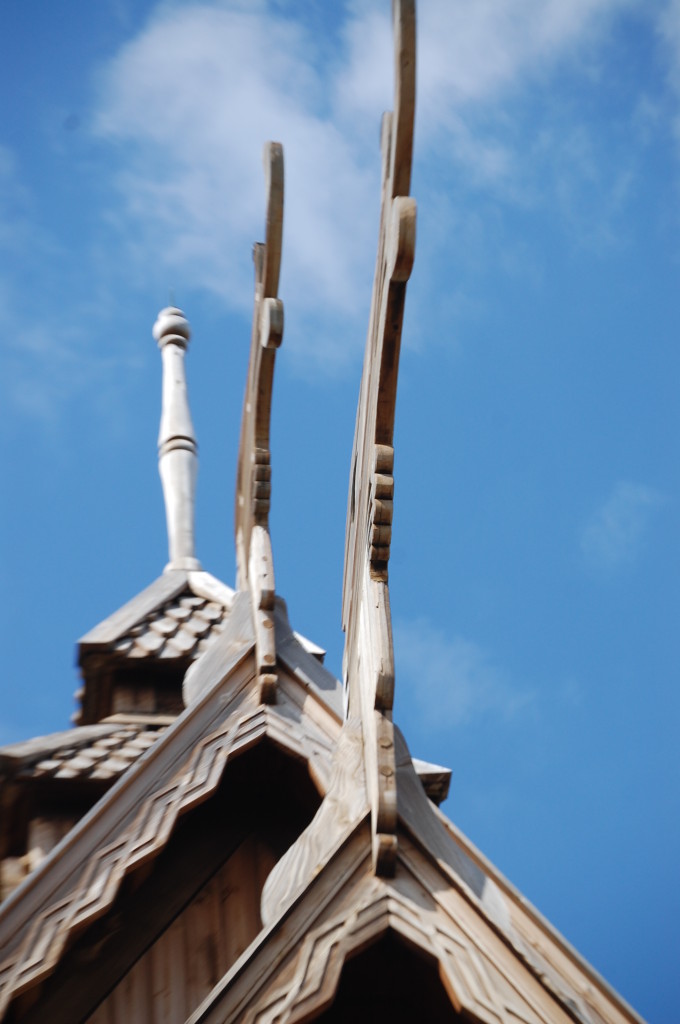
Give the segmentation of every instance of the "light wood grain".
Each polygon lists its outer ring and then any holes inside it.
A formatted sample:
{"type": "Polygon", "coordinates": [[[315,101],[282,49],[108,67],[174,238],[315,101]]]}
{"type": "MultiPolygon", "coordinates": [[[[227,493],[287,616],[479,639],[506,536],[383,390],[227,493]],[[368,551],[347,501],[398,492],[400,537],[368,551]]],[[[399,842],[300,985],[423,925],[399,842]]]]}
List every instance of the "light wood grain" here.
{"type": "Polygon", "coordinates": [[[283,199],[284,187],[283,150],[279,143],[268,142],[264,150],[264,162],[267,198],[266,241],[254,246],[255,293],[250,357],[242,419],[238,461],[235,524],[238,589],[251,592],[257,666],[260,679],[260,700],[271,704],[276,698],[276,653],[273,623],[268,613],[273,607],[275,591],[274,563],[269,532],[269,515],[271,492],[270,420],[275,354],[282,341],[284,321],[283,305],[277,294],[280,269],[283,222],[283,199]]]}
{"type": "Polygon", "coordinates": [[[382,168],[382,194],[380,228],[372,300],[355,431],[347,515],[343,596],[343,627],[346,637],[343,665],[350,713],[362,716],[367,784],[372,806],[374,871],[390,875],[396,864],[396,775],[391,715],[394,692],[394,663],[388,585],[388,575],[393,513],[393,439],[397,381],[406,284],[412,268],[415,249],[415,202],[408,194],[410,183],[415,92],[415,0],[396,0],[393,5],[395,72],[394,112],[384,115],[381,136],[382,168]]]}

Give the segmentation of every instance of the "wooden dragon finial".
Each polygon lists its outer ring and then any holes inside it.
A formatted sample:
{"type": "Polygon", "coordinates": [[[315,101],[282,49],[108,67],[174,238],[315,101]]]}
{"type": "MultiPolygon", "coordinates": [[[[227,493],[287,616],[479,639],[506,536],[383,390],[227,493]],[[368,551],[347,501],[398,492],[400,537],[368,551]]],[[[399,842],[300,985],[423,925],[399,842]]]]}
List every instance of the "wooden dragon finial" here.
{"type": "Polygon", "coordinates": [[[382,162],[382,204],[375,276],[354,440],[347,516],[342,617],[346,636],[343,663],[349,714],[360,717],[362,723],[366,774],[372,813],[374,871],[379,874],[393,873],[397,849],[396,767],[392,715],[394,688],[394,663],[388,581],[393,501],[393,434],[398,368],[406,286],[412,268],[415,246],[416,203],[408,194],[410,186],[415,96],[415,0],[393,0],[395,59],[394,111],[383,115],[381,138],[382,162]]]}
{"type": "Polygon", "coordinates": [[[271,403],[275,356],[283,336],[283,304],[277,296],[280,266],[283,218],[283,149],[279,143],[269,142],[265,146],[263,155],[267,190],[266,243],[256,243],[253,250],[255,269],[255,294],[250,356],[242,419],[237,477],[235,524],[238,589],[251,591],[256,641],[256,654],[261,699],[269,703],[275,699],[276,677],[276,654],[272,613],[275,593],[273,559],[269,528],[271,473],[269,441],[271,403]]]}

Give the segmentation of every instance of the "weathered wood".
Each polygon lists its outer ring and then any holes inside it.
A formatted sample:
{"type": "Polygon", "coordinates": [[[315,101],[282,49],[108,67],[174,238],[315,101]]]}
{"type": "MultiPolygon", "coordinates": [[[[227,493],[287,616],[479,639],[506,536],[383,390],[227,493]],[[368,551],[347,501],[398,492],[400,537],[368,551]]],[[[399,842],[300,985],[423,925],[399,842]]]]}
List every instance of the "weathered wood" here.
{"type": "Polygon", "coordinates": [[[166,572],[114,613],[83,636],[79,642],[79,660],[81,664],[84,655],[94,648],[109,645],[127,632],[148,614],[178,595],[187,587],[188,573],[182,569],[175,569],[166,572]]]}
{"type": "Polygon", "coordinates": [[[110,1003],[115,1024],[123,1024],[132,1019],[133,1006],[149,1006],[145,995],[140,1001],[140,993],[151,993],[155,986],[170,988],[171,997],[163,996],[164,1002],[177,1003],[184,1009],[178,1020],[183,1021],[189,1009],[183,988],[187,974],[185,924],[178,930],[175,923],[169,926],[164,955],[170,962],[164,979],[157,976],[164,971],[150,947],[179,913],[188,906],[233,851],[237,850],[247,834],[248,826],[245,822],[231,822],[228,829],[216,827],[215,816],[208,811],[200,816],[209,821],[209,826],[183,829],[169,856],[162,858],[142,885],[125,895],[117,906],[115,916],[95,924],[67,954],[58,972],[46,982],[34,1015],[29,1013],[23,1018],[27,1024],[48,1020],[53,1024],[74,1024],[89,1017],[103,993],[113,990],[110,1003]]]}
{"type": "Polygon", "coordinates": [[[323,911],[342,891],[349,881],[368,867],[367,842],[370,832],[367,825],[355,831],[334,857],[334,870],[320,872],[315,876],[304,899],[299,900],[273,924],[264,928],[248,951],[248,956],[241,957],[215,988],[208,999],[191,1017],[186,1024],[221,1024],[225,1021],[244,1021],[250,1008],[269,988],[273,979],[286,969],[286,963],[302,943],[306,934],[323,911]]]}
{"type": "MultiPolygon", "coordinates": [[[[578,995],[575,1003],[556,995],[528,962],[518,961],[514,952],[493,924],[458,890],[443,886],[436,865],[405,837],[400,854],[400,868],[393,881],[371,878],[360,855],[361,835],[357,834],[338,852],[330,865],[311,882],[304,897],[291,904],[276,926],[262,934],[190,1019],[190,1024],[217,1024],[231,1019],[245,1022],[276,1020],[287,1024],[315,1019],[333,1000],[345,963],[383,936],[390,935],[406,947],[435,962],[453,1011],[487,1023],[512,1020],[526,1024],[566,1024],[574,1019],[592,1021],[586,1001],[578,995]]],[[[609,1004],[603,1018],[623,1024],[628,1016],[609,1004]]],[[[356,992],[353,997],[360,1000],[363,992],[356,992]]]]}
{"type": "Polygon", "coordinates": [[[293,631],[289,623],[286,605],[282,599],[277,598],[274,610],[274,618],[276,633],[276,646],[277,656],[303,686],[307,688],[335,717],[340,722],[344,717],[343,697],[341,684],[320,662],[307,648],[293,631]]]}
{"type": "Polygon", "coordinates": [[[38,761],[63,748],[89,745],[96,740],[116,732],[117,726],[108,722],[84,726],[0,747],[0,772],[12,774],[38,761]]]}
{"type": "Polygon", "coordinates": [[[265,924],[272,922],[290,902],[292,898],[307,887],[322,865],[327,862],[336,846],[354,832],[369,812],[364,774],[361,727],[359,721],[345,723],[336,750],[328,792],[314,819],[274,868],[266,882],[262,896],[262,917],[265,924]]]}
{"type": "MultiPolygon", "coordinates": [[[[244,839],[153,944],[131,967],[86,1024],[94,1024],[106,1011],[111,1017],[111,1024],[126,1024],[143,1010],[145,1024],[181,1024],[244,951],[260,929],[259,897],[266,873],[273,864],[274,854],[267,844],[252,834],[244,839]]],[[[72,1012],[78,1011],[78,997],[71,1006],[72,1012]]],[[[167,914],[169,909],[163,902],[162,911],[167,914]]]]}
{"type": "Polygon", "coordinates": [[[428,797],[438,807],[448,796],[451,779],[451,769],[412,757],[412,763],[428,797]]]}
{"type": "Polygon", "coordinates": [[[211,645],[204,655],[190,666],[183,680],[183,697],[185,706],[189,707],[208,694],[210,690],[221,683],[250,652],[254,644],[253,619],[249,593],[236,594],[224,631],[211,645]]]}
{"type": "MultiPolygon", "coordinates": [[[[325,719],[332,731],[330,736],[299,710],[309,698],[303,689],[297,701],[284,701],[281,712],[257,704],[253,659],[233,665],[226,680],[219,675],[214,686],[196,700],[178,722],[170,729],[64,841],[58,860],[50,854],[51,869],[39,870],[24,885],[23,899],[0,908],[0,942],[6,942],[0,971],[5,977],[2,998],[9,1001],[13,991],[28,990],[46,979],[62,959],[73,935],[109,911],[124,884],[141,866],[150,865],[164,852],[178,822],[190,810],[216,792],[227,764],[266,739],[302,765],[320,765],[313,773],[316,778],[327,778],[330,766],[330,748],[338,726],[322,705],[318,706],[319,722],[325,719]],[[329,767],[320,768],[325,758],[329,767]]],[[[240,597],[247,603],[250,597],[243,593],[240,597]]],[[[289,685],[298,685],[292,676],[289,685]]]]}
{"type": "Polygon", "coordinates": [[[226,609],[230,609],[234,599],[234,590],[206,571],[200,571],[188,571],[187,576],[190,589],[196,595],[223,605],[226,609]]]}
{"type": "MultiPolygon", "coordinates": [[[[237,659],[227,680],[220,676],[221,689],[203,694],[148,752],[143,761],[133,766],[69,834],[61,845],[58,859],[52,853],[24,884],[20,900],[10,897],[0,908],[0,937],[6,969],[23,987],[28,981],[49,973],[67,936],[73,910],[63,909],[59,915],[63,927],[54,928],[57,922],[49,909],[69,897],[73,901],[85,899],[89,879],[83,869],[107,869],[107,879],[121,881],[126,849],[125,844],[108,846],[108,855],[101,856],[113,836],[121,836],[136,817],[143,801],[152,800],[161,780],[171,778],[191,754],[198,739],[208,734],[242,702],[244,689],[252,678],[254,666],[237,659]],[[34,963],[28,928],[32,925],[36,938],[40,931],[39,919],[42,914],[44,926],[50,920],[51,954],[34,963]],[[89,861],[94,851],[99,851],[97,860],[89,861]],[[22,952],[18,946],[29,938],[22,952]]],[[[100,894],[100,900],[110,900],[112,893],[110,884],[100,894]]],[[[11,980],[2,993],[2,999],[10,999],[12,987],[11,980]]],[[[155,834],[158,850],[162,847],[163,837],[155,834]]],[[[178,797],[183,789],[175,787],[173,791],[178,797]]],[[[87,904],[94,911],[96,904],[87,904]]]]}
{"type": "Polygon", "coordinates": [[[261,701],[271,703],[276,699],[276,654],[273,624],[268,612],[273,606],[275,591],[274,565],[269,532],[269,513],[271,493],[271,463],[269,441],[272,391],[276,349],[281,345],[284,321],[283,305],[277,294],[280,268],[283,221],[283,151],[280,144],[270,142],[265,146],[264,157],[267,196],[266,241],[254,246],[255,293],[250,356],[242,419],[238,462],[235,524],[238,589],[251,591],[261,701]]]}
{"type": "Polygon", "coordinates": [[[343,595],[343,627],[346,637],[343,667],[348,694],[348,713],[360,714],[363,727],[367,780],[372,806],[374,870],[382,875],[394,871],[396,852],[396,775],[391,715],[394,690],[394,662],[388,588],[388,567],[392,530],[393,500],[393,437],[399,355],[406,284],[412,268],[415,248],[415,201],[409,197],[415,94],[415,0],[395,0],[393,7],[395,67],[395,112],[383,116],[381,139],[382,161],[382,196],[379,240],[367,341],[357,415],[348,504],[343,595]]]}

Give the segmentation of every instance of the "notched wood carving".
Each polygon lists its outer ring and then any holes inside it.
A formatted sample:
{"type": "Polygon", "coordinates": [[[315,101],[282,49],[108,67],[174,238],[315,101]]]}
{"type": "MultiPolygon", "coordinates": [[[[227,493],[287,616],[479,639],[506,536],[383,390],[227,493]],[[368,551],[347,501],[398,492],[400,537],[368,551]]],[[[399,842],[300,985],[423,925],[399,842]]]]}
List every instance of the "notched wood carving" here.
{"type": "Polygon", "coordinates": [[[411,886],[409,896],[389,883],[373,881],[357,898],[353,914],[343,913],[309,930],[295,960],[294,968],[283,985],[263,985],[263,994],[244,1016],[245,1024],[290,1024],[310,1020],[333,1001],[345,962],[391,931],[406,945],[438,963],[441,981],[454,1011],[487,1024],[546,1024],[550,1021],[566,1021],[567,1017],[556,1004],[546,1000],[528,985],[507,977],[499,971],[490,948],[481,935],[448,916],[423,886],[411,886]]]}
{"type": "Polygon", "coordinates": [[[381,218],[373,293],[355,433],[346,535],[343,598],[343,625],[346,635],[344,667],[349,713],[362,717],[367,784],[371,800],[375,871],[381,874],[391,874],[396,861],[396,778],[392,710],[394,687],[394,664],[388,582],[394,495],[393,436],[399,356],[406,286],[413,264],[415,248],[416,203],[408,194],[410,185],[415,94],[415,0],[393,0],[395,55],[395,110],[383,116],[381,136],[382,166],[381,218]]]}
{"type": "Polygon", "coordinates": [[[112,905],[123,881],[137,867],[154,859],[164,848],[179,817],[214,793],[221,781],[227,763],[263,741],[265,737],[292,757],[312,763],[316,761],[330,762],[330,743],[320,730],[271,708],[256,706],[253,696],[238,695],[228,715],[193,749],[185,762],[178,765],[171,778],[142,801],[132,821],[92,856],[82,874],[74,877],[73,888],[63,898],[45,907],[35,919],[23,942],[0,966],[0,1020],[11,998],[33,986],[51,974],[74,933],[105,913],[112,905]]]}
{"type": "Polygon", "coordinates": [[[255,295],[250,357],[242,420],[238,467],[235,521],[238,589],[250,591],[252,599],[258,673],[261,699],[271,704],[276,698],[276,651],[272,616],[275,593],[273,557],[269,529],[269,514],[271,494],[271,460],[269,444],[270,420],[275,354],[282,341],[284,322],[283,304],[277,296],[281,255],[284,184],[282,145],[270,141],[263,150],[267,193],[266,242],[255,244],[253,254],[255,269],[255,295]]]}

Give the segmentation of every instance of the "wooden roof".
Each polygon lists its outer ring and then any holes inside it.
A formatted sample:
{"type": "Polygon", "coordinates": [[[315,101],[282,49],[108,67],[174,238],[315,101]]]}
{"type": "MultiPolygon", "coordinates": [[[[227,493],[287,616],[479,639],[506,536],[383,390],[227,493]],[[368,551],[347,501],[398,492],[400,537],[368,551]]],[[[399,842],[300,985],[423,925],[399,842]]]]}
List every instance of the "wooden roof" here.
{"type": "MultiPolygon", "coordinates": [[[[257,796],[249,801],[249,773],[229,774],[265,749],[277,751],[313,782],[318,803],[269,872],[259,901],[260,927],[239,958],[231,962],[186,1019],[187,1023],[312,1021],[332,1006],[348,962],[372,948],[382,994],[398,988],[389,968],[390,942],[434,965],[447,1011],[484,1024],[632,1024],[639,1017],[446,819],[428,797],[402,734],[393,722],[394,671],[388,583],[393,487],[393,429],[402,317],[415,240],[415,205],[409,194],[415,92],[415,13],[413,0],[394,0],[396,108],[382,120],[383,181],[380,238],[352,461],[346,537],[343,618],[346,640],[342,684],[323,667],[314,648],[291,630],[284,601],[276,595],[268,521],[270,498],[269,416],[275,353],[282,340],[283,310],[277,293],[283,216],[283,152],[277,143],[264,148],[267,183],[266,242],[256,247],[253,330],[239,453],[236,520],[237,590],[233,592],[199,570],[173,565],[149,588],[81,640],[81,657],[101,654],[150,665],[180,655],[192,661],[183,681],[184,710],[172,724],[161,730],[106,794],[0,909],[0,1013],[27,1020],[105,1020],[96,1009],[158,936],[119,942],[116,957],[107,957],[107,944],[116,933],[116,907],[162,862],[177,885],[197,867],[201,828],[185,830],[185,860],[172,862],[172,836],[216,802],[231,778],[252,815],[258,816],[257,796]],[[69,954],[91,933],[103,949],[86,984],[69,954]]],[[[79,745],[54,738],[13,755],[21,770],[34,771],[47,760],[66,767],[70,756],[83,759],[128,728],[128,750],[146,734],[122,723],[104,722],[79,745]]],[[[259,788],[276,785],[277,764],[265,760],[259,788]]],[[[446,771],[426,764],[420,772],[442,787],[446,771]]],[[[181,908],[171,900],[158,927],[166,927],[181,908]]],[[[218,847],[204,871],[205,879],[227,853],[218,847]]],[[[241,837],[236,822],[227,821],[232,846],[241,837]]],[[[283,796],[283,816],[297,795],[291,787],[283,796]]],[[[187,546],[175,561],[194,559],[187,546]]]]}
{"type": "Polygon", "coordinates": [[[277,1009],[273,1019],[296,1021],[332,998],[346,957],[390,931],[437,960],[454,1004],[483,1021],[635,1021],[639,1019],[474,849],[427,799],[399,730],[395,730],[398,804],[398,851],[392,879],[373,874],[370,803],[363,761],[364,736],[358,719],[343,720],[335,701],[337,690],[325,670],[292,636],[281,603],[276,611],[281,639],[276,704],[261,703],[248,594],[238,595],[229,626],[191,671],[189,706],[0,910],[0,933],[4,940],[0,979],[4,1006],[44,982],[57,969],[74,938],[113,907],[124,879],[159,857],[181,818],[217,790],[227,765],[265,741],[306,764],[322,798],[318,813],[270,874],[262,898],[263,931],[191,1019],[195,1021],[269,1019],[267,1007],[277,1009]]]}
{"type": "Polygon", "coordinates": [[[126,720],[127,716],[120,716],[122,721],[106,721],[95,725],[78,727],[30,741],[10,745],[0,748],[0,771],[3,775],[20,779],[87,779],[107,781],[116,779],[132,765],[142,753],[152,746],[172,721],[171,717],[155,716],[140,716],[137,722],[126,720]]]}
{"type": "Polygon", "coordinates": [[[144,658],[151,655],[162,658],[195,657],[205,649],[211,638],[222,630],[225,615],[233,603],[234,591],[207,572],[172,569],[165,572],[139,594],[86,634],[80,641],[80,654],[105,649],[130,658],[144,658]]]}

